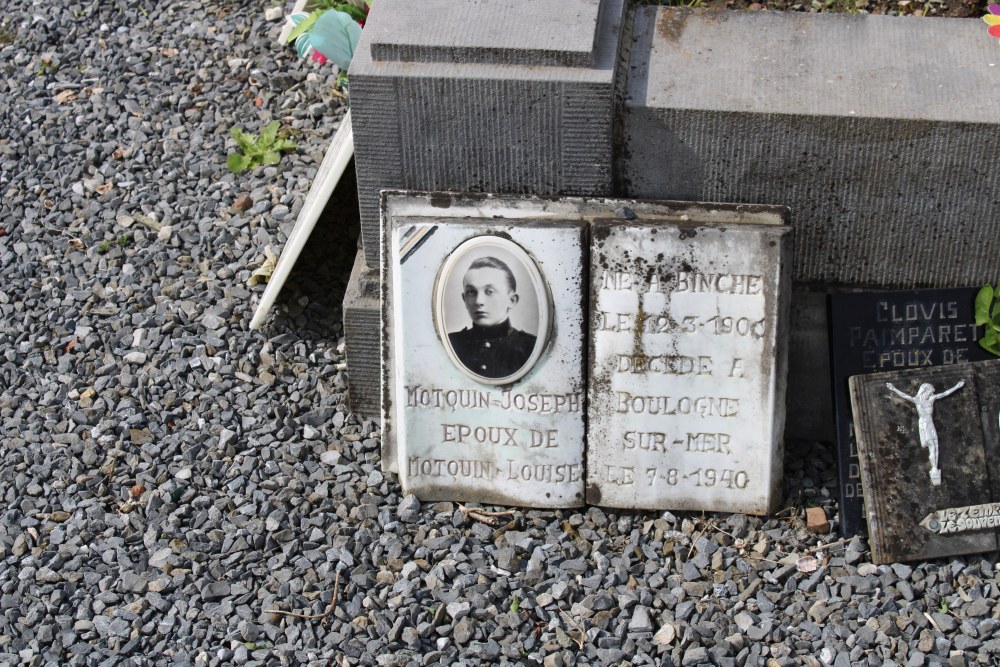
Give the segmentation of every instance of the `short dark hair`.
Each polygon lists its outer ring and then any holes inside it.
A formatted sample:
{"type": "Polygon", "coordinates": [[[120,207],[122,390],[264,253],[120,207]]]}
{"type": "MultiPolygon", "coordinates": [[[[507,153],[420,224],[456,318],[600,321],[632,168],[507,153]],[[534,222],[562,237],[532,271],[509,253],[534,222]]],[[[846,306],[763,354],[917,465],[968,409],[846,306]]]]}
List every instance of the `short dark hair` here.
{"type": "Polygon", "coordinates": [[[506,276],[509,288],[512,293],[516,292],[516,281],[513,273],[507,264],[501,260],[491,256],[486,256],[474,260],[469,267],[468,270],[483,268],[493,268],[498,269],[504,272],[506,276]]]}

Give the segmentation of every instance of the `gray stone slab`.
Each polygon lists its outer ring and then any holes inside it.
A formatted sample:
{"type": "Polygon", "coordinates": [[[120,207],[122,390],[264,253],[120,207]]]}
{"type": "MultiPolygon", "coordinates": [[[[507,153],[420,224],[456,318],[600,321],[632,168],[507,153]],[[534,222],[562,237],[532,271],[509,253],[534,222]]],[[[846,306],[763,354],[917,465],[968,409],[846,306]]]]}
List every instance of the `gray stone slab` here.
{"type": "Polygon", "coordinates": [[[763,514],[772,510],[780,498],[789,304],[791,229],[784,223],[784,209],[732,209],[738,215],[721,224],[710,211],[691,211],[671,220],[596,221],[591,228],[591,342],[588,402],[587,499],[589,503],[626,508],[702,510],[763,514]]]}
{"type": "Polygon", "coordinates": [[[1000,361],[996,360],[855,376],[849,379],[873,563],[935,558],[997,550],[1000,543],[997,529],[1000,525],[1000,454],[1000,361]]]}
{"type": "Polygon", "coordinates": [[[350,371],[348,394],[351,411],[368,418],[377,417],[380,413],[380,393],[381,373],[380,369],[379,300],[380,279],[378,270],[368,268],[364,260],[363,254],[358,251],[344,298],[344,331],[346,356],[350,371]]]}
{"type": "Polygon", "coordinates": [[[947,122],[990,123],[998,103],[990,85],[1000,81],[996,44],[983,34],[981,22],[946,18],[929,22],[900,17],[841,14],[814,15],[792,12],[740,12],[649,6],[636,13],[636,41],[653,38],[648,60],[648,77],[637,76],[629,92],[634,95],[645,78],[644,104],[651,107],[812,116],[849,116],[947,122]]]}
{"type": "MultiPolygon", "coordinates": [[[[377,265],[379,249],[378,195],[384,189],[440,190],[526,194],[608,195],[611,191],[613,84],[623,5],[622,0],[603,0],[596,18],[586,11],[574,20],[573,36],[561,37],[552,32],[553,44],[592,41],[593,61],[585,67],[483,63],[466,54],[462,63],[379,60],[372,57],[373,45],[391,30],[387,20],[385,31],[366,29],[351,66],[351,93],[363,245],[368,266],[377,265]]],[[[533,4],[503,3],[502,12],[519,12],[519,19],[488,26],[496,35],[494,43],[526,44],[525,25],[536,23],[533,4]]],[[[412,43],[439,43],[441,27],[411,29],[406,38],[412,43]]],[[[376,29],[390,5],[374,4],[371,16],[376,29]]],[[[568,17],[574,2],[556,15],[568,17]]],[[[485,12],[502,11],[471,4],[485,12]]]]}
{"type": "Polygon", "coordinates": [[[588,67],[593,64],[600,0],[562,0],[544,8],[544,21],[537,20],[539,9],[536,0],[491,0],[487,3],[456,2],[452,0],[424,0],[416,3],[405,0],[386,0],[367,23],[365,30],[371,33],[368,43],[372,59],[386,61],[513,64],[519,65],[588,67]]]}
{"type": "Polygon", "coordinates": [[[629,196],[736,202],[780,203],[791,207],[796,226],[795,278],[796,282],[899,288],[979,284],[995,272],[993,241],[1000,235],[1000,221],[995,214],[1000,178],[994,163],[1000,151],[1000,96],[1000,56],[978,22],[959,19],[927,21],[881,16],[817,15],[771,12],[723,12],[646,7],[637,10],[624,116],[625,150],[619,180],[629,196]]]}
{"type": "Polygon", "coordinates": [[[382,433],[391,432],[402,490],[424,500],[455,500],[541,507],[574,507],[584,502],[585,371],[584,366],[586,320],[580,272],[586,247],[586,223],[579,219],[536,221],[498,219],[485,213],[472,217],[437,215],[443,200],[433,196],[388,195],[385,205],[386,228],[383,255],[383,362],[388,383],[382,433]]]}

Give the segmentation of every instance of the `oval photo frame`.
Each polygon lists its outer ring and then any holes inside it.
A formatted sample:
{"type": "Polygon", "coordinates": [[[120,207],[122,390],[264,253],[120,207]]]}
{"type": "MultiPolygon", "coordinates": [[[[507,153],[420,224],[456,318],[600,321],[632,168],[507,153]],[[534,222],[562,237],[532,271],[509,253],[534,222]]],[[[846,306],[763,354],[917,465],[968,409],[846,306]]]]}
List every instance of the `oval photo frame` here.
{"type": "Polygon", "coordinates": [[[449,358],[460,371],[480,383],[491,385],[508,385],[524,377],[538,362],[548,342],[551,327],[553,307],[548,285],[534,259],[517,243],[499,236],[483,235],[465,240],[451,252],[442,264],[435,281],[432,306],[435,328],[449,358]]]}

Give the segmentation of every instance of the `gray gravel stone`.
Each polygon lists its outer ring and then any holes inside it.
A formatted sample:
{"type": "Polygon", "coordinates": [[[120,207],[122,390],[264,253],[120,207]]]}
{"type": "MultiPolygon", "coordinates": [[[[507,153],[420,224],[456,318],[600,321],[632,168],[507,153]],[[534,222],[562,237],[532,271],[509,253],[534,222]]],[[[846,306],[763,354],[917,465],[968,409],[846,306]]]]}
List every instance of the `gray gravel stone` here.
{"type": "Polygon", "coordinates": [[[472,621],[466,617],[455,623],[453,634],[453,638],[457,644],[462,645],[467,644],[473,636],[474,628],[472,621]]]}
{"type": "Polygon", "coordinates": [[[447,614],[456,622],[457,622],[468,616],[471,610],[471,606],[469,602],[465,601],[461,602],[456,601],[448,604],[446,608],[447,614]]]}
{"type": "Polygon", "coordinates": [[[681,664],[685,667],[693,667],[693,666],[709,664],[709,655],[707,649],[701,646],[693,646],[684,651],[682,662],[681,664]]]}
{"type": "Polygon", "coordinates": [[[653,631],[653,627],[649,615],[649,610],[645,607],[640,605],[635,607],[630,621],[628,627],[629,632],[638,633],[648,633],[653,631]]]}
{"type": "MultiPolygon", "coordinates": [[[[357,245],[350,224],[320,224],[262,331],[246,328],[264,286],[246,286],[268,247],[282,249],[345,107],[331,92],[336,70],[297,58],[291,47],[279,45],[259,3],[119,0],[112,2],[6,3],[0,25],[0,71],[0,353],[0,498],[0,663],[39,665],[300,665],[523,664],[710,664],[724,666],[993,664],[1000,652],[994,611],[1000,592],[991,557],[873,566],[865,539],[810,535],[800,520],[804,506],[819,505],[836,517],[836,463],[829,445],[787,442],[782,512],[772,517],[583,508],[553,512],[519,508],[498,527],[472,520],[452,502],[419,502],[380,469],[380,424],[351,412],[346,396],[341,301],[357,245]],[[224,167],[234,125],[256,132],[275,118],[300,146],[277,165],[233,175],[224,167]],[[822,564],[813,574],[799,572],[794,563],[809,550],[822,564]]],[[[328,204],[338,221],[356,220],[354,187],[343,187],[328,204]]]]}
{"type": "Polygon", "coordinates": [[[991,613],[994,605],[990,603],[990,601],[983,597],[979,597],[962,607],[961,612],[963,615],[973,617],[980,617],[988,615],[991,613]]]}
{"type": "Polygon", "coordinates": [[[397,513],[401,521],[408,523],[412,523],[418,520],[421,506],[420,502],[414,494],[409,494],[401,500],[397,508],[397,513]]]}

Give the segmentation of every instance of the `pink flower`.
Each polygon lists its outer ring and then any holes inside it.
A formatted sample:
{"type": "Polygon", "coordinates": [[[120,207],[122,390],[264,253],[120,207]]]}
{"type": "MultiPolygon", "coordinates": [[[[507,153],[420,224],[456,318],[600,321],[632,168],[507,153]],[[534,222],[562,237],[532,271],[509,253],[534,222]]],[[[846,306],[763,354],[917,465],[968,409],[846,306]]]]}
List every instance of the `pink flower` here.
{"type": "Polygon", "coordinates": [[[992,4],[987,7],[989,13],[981,18],[990,26],[988,29],[988,34],[994,37],[1000,38],[1000,4],[992,4]]]}

